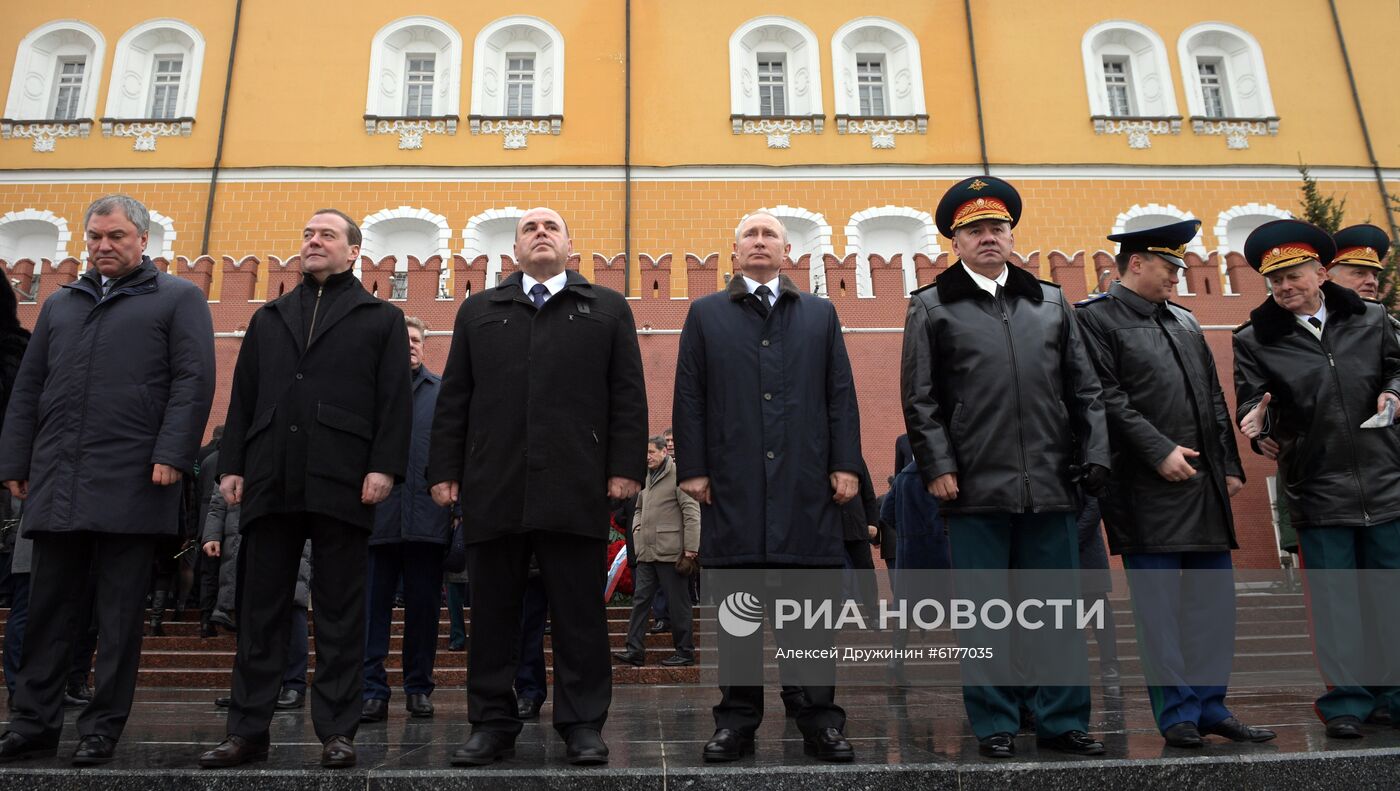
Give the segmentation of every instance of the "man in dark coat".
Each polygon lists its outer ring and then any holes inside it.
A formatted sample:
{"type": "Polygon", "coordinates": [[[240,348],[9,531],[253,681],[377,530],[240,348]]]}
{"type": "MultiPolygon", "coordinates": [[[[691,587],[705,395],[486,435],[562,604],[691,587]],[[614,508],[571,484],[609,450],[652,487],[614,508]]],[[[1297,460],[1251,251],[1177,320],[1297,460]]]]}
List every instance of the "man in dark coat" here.
{"type": "Polygon", "coordinates": [[[1314,705],[1331,738],[1361,739],[1361,722],[1378,707],[1388,708],[1393,721],[1400,718],[1400,687],[1389,686],[1392,672],[1400,663],[1400,638],[1392,616],[1394,590],[1379,579],[1390,575],[1354,574],[1355,569],[1400,570],[1400,438],[1393,427],[1361,428],[1363,422],[1400,404],[1400,344],[1383,307],[1329,281],[1325,267],[1335,255],[1335,244],[1325,231],[1302,221],[1280,220],[1261,225],[1245,241],[1245,258],[1270,281],[1271,294],[1234,333],[1236,410],[1242,433],[1258,447],[1267,438],[1277,443],[1282,494],[1298,536],[1319,665],[1330,689],[1314,705]]]}
{"type": "MultiPolygon", "coordinates": [[[[785,228],[775,216],[759,211],[740,222],[734,246],[736,273],[725,291],[699,299],[691,306],[680,339],[673,411],[679,487],[702,504],[701,557],[707,568],[841,568],[845,559],[840,506],[857,495],[862,464],[856,393],[838,316],[829,301],[800,291],[780,270],[790,251],[785,228]]],[[[706,761],[732,761],[753,750],[753,736],[763,716],[763,686],[721,684],[721,702],[713,708],[717,731],[702,751],[706,761]]],[[[834,686],[808,686],[796,716],[807,753],[831,761],[852,761],[853,750],[844,736],[845,713],[834,701],[834,686]]],[[[762,629],[742,639],[718,629],[721,680],[728,666],[748,668],[760,660],[762,629]]]]}
{"type": "Polygon", "coordinates": [[[200,766],[211,768],[234,766],[267,756],[268,728],[281,687],[298,569],[305,541],[311,539],[314,573],[312,577],[317,661],[311,692],[312,721],[323,744],[321,764],[331,769],[355,765],[354,739],[362,703],[365,601],[368,543],[376,506],[407,470],[412,402],[405,319],[400,309],[369,294],[351,271],[362,239],[358,226],[344,213],[328,208],[315,213],[304,228],[301,251],[303,280],[295,289],[263,306],[251,318],[237,358],[219,462],[220,490],[229,505],[241,505],[238,598],[239,632],[226,741],[200,757],[200,766]]]}
{"type": "Polygon", "coordinates": [[[1198,322],[1189,311],[1168,301],[1185,267],[1185,247],[1198,231],[1200,222],[1191,220],[1107,237],[1120,245],[1116,261],[1121,278],[1106,293],[1079,304],[1076,315],[1100,377],[1109,428],[1113,462],[1109,490],[1099,501],[1112,553],[1121,555],[1128,574],[1156,722],[1168,746],[1202,747],[1202,735],[1215,734],[1236,741],[1268,741],[1275,733],[1241,724],[1224,704],[1234,642],[1234,590],[1230,550],[1237,549],[1230,500],[1244,486],[1244,475],[1234,440],[1234,428],[1216,372],[1215,361],[1198,322]]]}
{"type": "MultiPolygon", "coordinates": [[[[915,459],[928,490],[944,503],[954,569],[1075,569],[1078,561],[1075,516],[1079,510],[1077,477],[1095,491],[1108,478],[1108,439],[1099,383],[1068,304],[1057,285],[1043,282],[1008,261],[1021,208],[1020,196],[1010,184],[990,176],[964,179],[946,192],[937,209],[937,227],[952,243],[959,260],[931,284],[912,294],[905,331],[901,381],[905,420],[915,459]]],[[[988,684],[984,663],[963,662],[964,700],[984,757],[1012,758],[1024,687],[988,684]]],[[[1086,685],[1037,685],[1028,704],[1036,715],[1038,743],[1053,750],[1082,755],[1101,754],[1104,746],[1086,734],[1091,699],[1086,685]]],[[[1010,659],[1010,634],[971,634],[975,645],[992,647],[1003,668],[1010,659]]],[[[1086,651],[1082,639],[1068,640],[1060,657],[1072,662],[1086,651]]]]}
{"type": "Polygon", "coordinates": [[[611,700],[611,663],[603,598],[610,500],[635,496],[645,473],[647,410],[640,351],[631,310],[622,294],[594,285],[565,266],[573,249],[564,218],[548,207],[527,210],[517,225],[515,252],[520,269],[497,287],[474,294],[459,308],[434,420],[427,479],[440,506],[460,500],[467,537],[472,610],[468,674],[468,715],[473,734],[450,758],[454,765],[486,765],[510,753],[522,725],[512,690],[524,592],[531,554],[536,558],[549,603],[555,651],[554,727],[567,743],[567,759],[574,764],[606,763],[609,751],[600,734],[611,700]]]}
{"type": "Polygon", "coordinates": [[[177,533],[183,476],[191,475],[213,397],[215,371],[212,324],[205,296],[190,282],[158,272],[144,253],[150,216],[144,206],[127,196],[108,196],[91,204],[84,221],[91,269],[45,301],[13,389],[0,442],[0,476],[13,496],[26,500],[24,535],[34,538],[30,614],[9,730],[0,739],[0,760],[54,754],[62,726],[65,679],[73,654],[82,583],[97,558],[96,616],[100,642],[94,699],[78,718],[79,745],[72,759],[77,766],[111,761],[132,703],[140,654],[143,602],[157,545],[177,533]]]}
{"type": "Polygon", "coordinates": [[[384,663],[390,648],[390,630],[396,590],[402,585],[404,620],[402,647],[403,684],[407,710],[414,718],[430,718],[434,710],[429,698],[434,688],[433,676],[441,602],[443,557],[451,534],[451,509],[434,504],[425,476],[434,411],[442,379],[423,364],[426,326],[418,317],[406,318],[413,387],[412,435],[406,477],[376,509],[374,531],[370,539],[364,702],[360,722],[384,722],[390,693],[384,663]]]}

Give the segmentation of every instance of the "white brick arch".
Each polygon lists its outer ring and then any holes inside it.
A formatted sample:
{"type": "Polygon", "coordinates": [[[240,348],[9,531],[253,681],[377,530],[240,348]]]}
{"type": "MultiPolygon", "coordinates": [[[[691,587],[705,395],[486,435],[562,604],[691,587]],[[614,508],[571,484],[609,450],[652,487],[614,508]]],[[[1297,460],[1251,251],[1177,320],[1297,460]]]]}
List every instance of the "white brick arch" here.
{"type": "Polygon", "coordinates": [[[148,230],[149,237],[146,254],[153,258],[162,257],[169,261],[174,261],[173,246],[177,233],[172,219],[157,211],[148,210],[150,222],[148,230]]]}
{"type": "Polygon", "coordinates": [[[434,255],[441,256],[446,262],[451,256],[450,247],[452,232],[446,219],[441,215],[420,207],[400,206],[393,209],[383,209],[366,217],[360,224],[363,238],[360,254],[376,262],[388,255],[396,256],[395,271],[407,271],[407,256],[411,255],[422,261],[434,255]]]}
{"type": "Polygon", "coordinates": [[[493,208],[470,218],[463,232],[463,244],[462,255],[469,262],[482,255],[488,256],[485,284],[488,288],[497,285],[501,271],[501,255],[513,255],[516,226],[526,210],[513,206],[508,206],[501,208],[493,208]]]}
{"type": "MultiPolygon", "coordinates": [[[[1110,234],[1116,234],[1140,230],[1181,221],[1198,219],[1191,212],[1182,210],[1172,204],[1163,205],[1151,203],[1144,205],[1136,204],[1116,217],[1115,222],[1110,234]]],[[[1208,254],[1204,245],[1201,231],[1198,229],[1196,236],[1186,245],[1188,251],[1195,253],[1204,259],[1208,254]]],[[[1179,279],[1177,290],[1179,295],[1190,296],[1186,277],[1179,279]]],[[[1114,254],[1118,252],[1120,245],[1114,244],[1114,254]]]]}
{"type": "Polygon", "coordinates": [[[1225,296],[1234,294],[1229,278],[1226,257],[1230,252],[1243,252],[1245,240],[1252,231],[1267,222],[1278,219],[1294,219],[1294,214],[1273,204],[1251,203],[1233,206],[1218,215],[1214,233],[1217,244],[1218,263],[1225,286],[1225,296]]]}
{"type": "Polygon", "coordinates": [[[56,263],[67,257],[67,248],[72,236],[66,219],[47,210],[27,209],[8,212],[0,217],[0,259],[12,262],[25,258],[37,260],[47,258],[56,263]]]}
{"type": "Polygon", "coordinates": [[[857,257],[856,270],[857,295],[861,297],[875,296],[873,292],[869,256],[876,253],[888,260],[896,254],[902,254],[902,269],[906,295],[918,286],[914,254],[921,253],[935,260],[941,251],[934,219],[928,212],[909,207],[887,205],[863,210],[852,215],[846,226],[847,254],[855,253],[857,257]]]}
{"type": "MultiPolygon", "coordinates": [[[[819,296],[826,296],[823,255],[834,254],[831,227],[822,214],[799,207],[779,206],[760,208],[757,212],[766,212],[778,218],[786,230],[791,249],[788,257],[795,262],[805,255],[810,255],[809,271],[810,291],[819,296]]],[[[752,214],[747,214],[736,224],[735,233],[742,224],[752,214]]]]}

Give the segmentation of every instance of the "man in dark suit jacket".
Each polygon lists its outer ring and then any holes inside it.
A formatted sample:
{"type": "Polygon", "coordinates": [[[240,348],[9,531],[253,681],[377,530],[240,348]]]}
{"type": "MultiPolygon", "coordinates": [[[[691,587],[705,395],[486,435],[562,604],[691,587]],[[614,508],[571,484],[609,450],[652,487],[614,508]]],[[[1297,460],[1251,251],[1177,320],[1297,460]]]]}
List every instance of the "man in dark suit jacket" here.
{"type": "Polygon", "coordinates": [[[567,743],[567,759],[574,764],[606,763],[609,751],[600,734],[611,701],[611,666],[603,597],[610,500],[635,496],[644,474],[647,413],[641,358],[632,314],[623,296],[564,269],[573,248],[564,218],[549,208],[527,210],[516,227],[515,254],[521,271],[466,300],[459,310],[435,414],[427,477],[439,506],[460,500],[466,528],[473,617],[468,673],[468,715],[473,734],[451,757],[453,765],[483,765],[510,754],[522,725],[512,691],[529,557],[535,555],[549,602],[555,650],[554,726],[567,743]]]}
{"type": "Polygon", "coordinates": [[[407,334],[402,311],[368,293],[351,271],[362,237],[353,219],[334,209],[315,212],[302,233],[302,284],[257,311],[249,322],[235,368],[225,434],[220,451],[220,490],[229,505],[241,505],[241,528],[238,644],[226,741],[199,758],[205,768],[231,767],[267,756],[269,725],[283,677],[297,572],[305,540],[312,540],[317,664],[311,695],[313,724],[323,744],[321,764],[330,769],[355,765],[353,738],[359,722],[362,695],[368,544],[375,507],[404,476],[408,457],[412,400],[407,334]]]}

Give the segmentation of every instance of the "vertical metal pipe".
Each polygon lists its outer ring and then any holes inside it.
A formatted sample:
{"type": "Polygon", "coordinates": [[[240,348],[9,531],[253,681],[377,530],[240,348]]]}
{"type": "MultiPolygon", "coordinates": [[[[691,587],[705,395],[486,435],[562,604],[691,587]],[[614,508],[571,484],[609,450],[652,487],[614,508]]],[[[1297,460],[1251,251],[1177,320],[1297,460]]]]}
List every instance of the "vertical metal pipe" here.
{"type": "Polygon", "coordinates": [[[976,55],[971,4],[971,0],[964,0],[966,28],[973,81],[981,165],[984,175],[989,175],[989,164],[985,133],[978,64],[976,55]]]}
{"type": "Polygon", "coordinates": [[[625,184],[624,207],[624,296],[631,295],[630,276],[632,246],[631,239],[632,186],[631,146],[632,134],[632,107],[631,88],[632,64],[631,59],[632,23],[631,0],[625,0],[625,46],[624,69],[625,80],[624,115],[624,180],[625,184]]]}
{"type": "Polygon", "coordinates": [[[215,158],[211,171],[202,239],[200,247],[200,255],[208,254],[211,226],[215,203],[218,177],[222,162],[231,85],[233,77],[236,51],[239,35],[241,19],[242,0],[236,0],[235,4],[234,17],[223,98],[220,116],[215,158]]]}
{"type": "Polygon", "coordinates": [[[1358,117],[1368,157],[1372,167],[1379,192],[1383,210],[1386,216],[1392,239],[1400,238],[1385,182],[1383,173],[1375,154],[1348,51],[1335,0],[1327,0],[1329,5],[1354,104],[1358,117]]]}

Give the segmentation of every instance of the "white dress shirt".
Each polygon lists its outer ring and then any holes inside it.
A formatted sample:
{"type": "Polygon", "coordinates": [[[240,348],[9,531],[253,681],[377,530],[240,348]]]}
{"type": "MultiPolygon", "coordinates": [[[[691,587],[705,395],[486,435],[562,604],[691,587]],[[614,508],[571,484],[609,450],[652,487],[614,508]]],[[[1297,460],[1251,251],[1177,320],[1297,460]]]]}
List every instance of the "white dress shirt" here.
{"type": "Polygon", "coordinates": [[[522,272],[522,289],[528,298],[534,285],[542,283],[547,290],[543,300],[546,301],[561,290],[565,286],[567,278],[567,269],[544,281],[538,281],[528,274],[522,272]]]}
{"type": "Polygon", "coordinates": [[[964,262],[964,268],[978,286],[995,297],[998,286],[1004,287],[1006,281],[1008,276],[1008,268],[1004,264],[1000,274],[994,279],[987,278],[974,271],[964,262]]]}
{"type": "Polygon", "coordinates": [[[1295,314],[1296,320],[1309,332],[1320,340],[1324,327],[1325,329],[1327,311],[1324,300],[1320,306],[1317,313],[1305,315],[1301,314],[1295,314]],[[1323,326],[1323,328],[1316,327],[1308,320],[1315,317],[1323,326]]]}
{"type": "Polygon", "coordinates": [[[775,277],[766,283],[760,283],[750,278],[744,274],[742,277],[749,294],[754,294],[758,287],[762,285],[767,285],[771,293],[768,298],[767,308],[771,308],[778,295],[779,283],[779,277],[775,277]]]}

